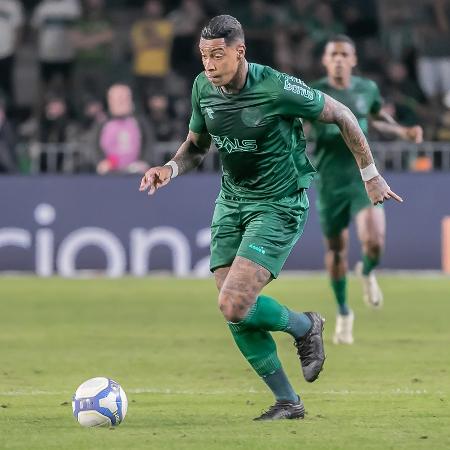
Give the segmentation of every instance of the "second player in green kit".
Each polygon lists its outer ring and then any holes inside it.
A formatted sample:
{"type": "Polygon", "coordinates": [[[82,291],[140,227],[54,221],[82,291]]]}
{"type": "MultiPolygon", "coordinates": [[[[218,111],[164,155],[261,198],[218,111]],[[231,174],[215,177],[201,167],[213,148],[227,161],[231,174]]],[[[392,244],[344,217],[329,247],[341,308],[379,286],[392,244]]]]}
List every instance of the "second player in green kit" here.
{"type": "MultiPolygon", "coordinates": [[[[348,305],[346,283],[348,243],[348,226],[355,217],[358,235],[362,246],[362,261],[357,266],[363,282],[363,296],[366,303],[374,307],[380,307],[383,300],[382,292],[377,282],[373,269],[378,265],[384,245],[385,227],[385,219],[383,207],[373,205],[367,194],[359,168],[349,149],[348,143],[344,140],[339,128],[335,125],[316,121],[312,122],[316,146],[314,153],[314,160],[318,173],[316,184],[318,195],[317,206],[326,245],[325,264],[330,275],[332,287],[338,307],[338,312],[333,340],[336,344],[353,344],[353,327],[354,315],[348,305]]],[[[363,132],[367,135],[369,130],[369,123],[382,133],[387,133],[406,140],[421,142],[422,132],[420,127],[403,127],[381,109],[382,101],[378,87],[372,80],[352,75],[352,71],[357,62],[354,42],[346,36],[341,35],[330,39],[325,48],[322,61],[327,71],[327,76],[311,85],[347,106],[354,114],[363,132]]]]}

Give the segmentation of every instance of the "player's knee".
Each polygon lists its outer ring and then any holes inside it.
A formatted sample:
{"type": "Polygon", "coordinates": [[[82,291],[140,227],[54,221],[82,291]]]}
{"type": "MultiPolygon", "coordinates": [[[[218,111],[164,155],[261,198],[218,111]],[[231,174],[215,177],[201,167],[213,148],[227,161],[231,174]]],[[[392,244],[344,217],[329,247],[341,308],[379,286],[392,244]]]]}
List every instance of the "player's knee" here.
{"type": "Polygon", "coordinates": [[[224,317],[227,321],[234,322],[238,322],[244,318],[246,312],[244,308],[239,308],[238,305],[237,299],[233,299],[233,296],[226,292],[220,291],[218,299],[218,305],[224,317]]]}
{"type": "Polygon", "coordinates": [[[380,237],[381,238],[371,239],[366,242],[365,248],[367,249],[367,253],[371,256],[373,257],[377,257],[381,254],[383,249],[384,243],[383,239],[380,237]]]}
{"type": "Polygon", "coordinates": [[[226,320],[231,321],[232,321],[231,316],[233,315],[232,310],[233,309],[232,304],[233,306],[230,296],[225,293],[221,291],[219,293],[218,300],[218,304],[219,308],[223,315],[226,320]]]}
{"type": "Polygon", "coordinates": [[[346,260],[347,254],[346,256],[346,252],[347,251],[342,248],[333,248],[329,250],[329,254],[333,263],[333,264],[337,265],[346,260]]]}

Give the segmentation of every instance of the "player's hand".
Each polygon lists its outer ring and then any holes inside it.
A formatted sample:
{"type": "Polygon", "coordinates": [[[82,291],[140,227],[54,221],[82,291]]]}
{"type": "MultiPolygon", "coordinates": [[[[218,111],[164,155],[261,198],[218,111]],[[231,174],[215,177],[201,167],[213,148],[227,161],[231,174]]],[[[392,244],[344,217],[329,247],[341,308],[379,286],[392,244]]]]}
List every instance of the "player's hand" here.
{"type": "Polygon", "coordinates": [[[406,139],[417,144],[419,144],[423,142],[423,130],[421,126],[417,126],[407,127],[405,129],[405,133],[406,139]]]}
{"type": "Polygon", "coordinates": [[[139,189],[141,191],[146,191],[148,188],[148,194],[153,195],[156,191],[158,189],[166,185],[170,182],[173,168],[169,166],[159,166],[157,167],[153,167],[146,171],[141,181],[139,189]]]}
{"type": "Polygon", "coordinates": [[[374,205],[385,202],[384,201],[392,198],[401,203],[404,200],[389,188],[389,186],[381,175],[377,175],[377,176],[365,182],[366,191],[371,201],[374,205]]]}

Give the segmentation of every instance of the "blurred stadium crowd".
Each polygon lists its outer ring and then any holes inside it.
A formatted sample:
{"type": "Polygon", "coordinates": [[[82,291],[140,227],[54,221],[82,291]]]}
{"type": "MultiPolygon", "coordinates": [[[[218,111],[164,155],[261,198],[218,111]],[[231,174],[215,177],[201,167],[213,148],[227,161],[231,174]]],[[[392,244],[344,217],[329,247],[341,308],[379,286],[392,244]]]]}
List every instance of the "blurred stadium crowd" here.
{"type": "MultiPolygon", "coordinates": [[[[236,16],[243,24],[246,34],[248,60],[269,65],[299,77],[308,82],[324,75],[320,60],[324,43],[332,35],[345,32],[356,41],[359,59],[358,73],[378,81],[388,111],[403,125],[422,124],[426,140],[436,143],[450,141],[450,0],[289,0],[274,2],[263,0],[174,0],[170,1],[152,0],[48,0],[38,1],[0,0],[0,173],[97,172],[103,174],[116,171],[142,172],[149,164],[161,163],[176,147],[174,142],[185,138],[190,111],[190,90],[193,79],[202,69],[197,46],[200,29],[212,15],[227,13],[236,16]]],[[[405,170],[445,169],[442,157],[430,158],[418,148],[413,159],[400,167],[405,170]]]]}

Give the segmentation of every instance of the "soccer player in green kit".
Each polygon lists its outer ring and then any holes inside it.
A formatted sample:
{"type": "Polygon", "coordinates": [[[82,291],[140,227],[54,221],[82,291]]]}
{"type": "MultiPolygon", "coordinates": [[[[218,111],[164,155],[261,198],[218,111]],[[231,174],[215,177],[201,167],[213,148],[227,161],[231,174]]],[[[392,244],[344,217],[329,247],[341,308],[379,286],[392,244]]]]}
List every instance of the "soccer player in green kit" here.
{"type": "Polygon", "coordinates": [[[222,15],[213,18],[202,31],[199,46],[205,71],[196,77],[192,91],[192,112],[188,136],[175,155],[166,165],[149,169],[141,180],[140,190],[152,194],[177,176],[197,167],[208,152],[212,139],[220,153],[223,170],[221,190],[217,199],[211,227],[211,267],[219,290],[218,303],[238,347],[252,367],[274,394],[276,403],[255,420],[299,419],[304,417],[304,404],[292,387],[282,367],[270,332],[283,331],[293,336],[304,377],[309,383],[316,380],[323,366],[325,358],[322,336],[323,318],[316,312],[301,313],[289,309],[271,297],[260,295],[264,286],[277,277],[292,248],[302,233],[308,212],[307,190],[315,171],[305,155],[305,140],[300,117],[338,124],[365,178],[369,196],[375,204],[389,198],[401,200],[377,173],[369,147],[356,119],[349,109],[318,91],[310,88],[299,79],[280,73],[269,67],[246,62],[244,34],[240,23],[232,16],[222,15]]]}
{"type": "MultiPolygon", "coordinates": [[[[356,219],[357,233],[362,246],[363,259],[358,268],[363,280],[363,296],[366,303],[374,307],[382,306],[383,297],[373,271],[379,261],[384,246],[385,226],[385,216],[383,207],[374,206],[368,196],[357,165],[337,125],[316,121],[312,123],[316,140],[315,165],[319,174],[316,180],[318,195],[317,205],[326,245],[325,264],[330,276],[332,287],[338,308],[335,331],[332,339],[335,344],[353,344],[353,326],[354,316],[347,302],[346,282],[348,243],[349,239],[348,227],[352,218],[356,219]]],[[[344,104],[355,114],[362,130],[367,133],[370,120],[374,128],[381,132],[418,143],[422,142],[422,130],[419,126],[403,127],[385,112],[381,110],[382,102],[376,82],[351,74],[357,62],[355,46],[352,40],[344,35],[338,35],[328,41],[325,47],[322,62],[326,69],[327,76],[311,85],[344,104]]]]}

